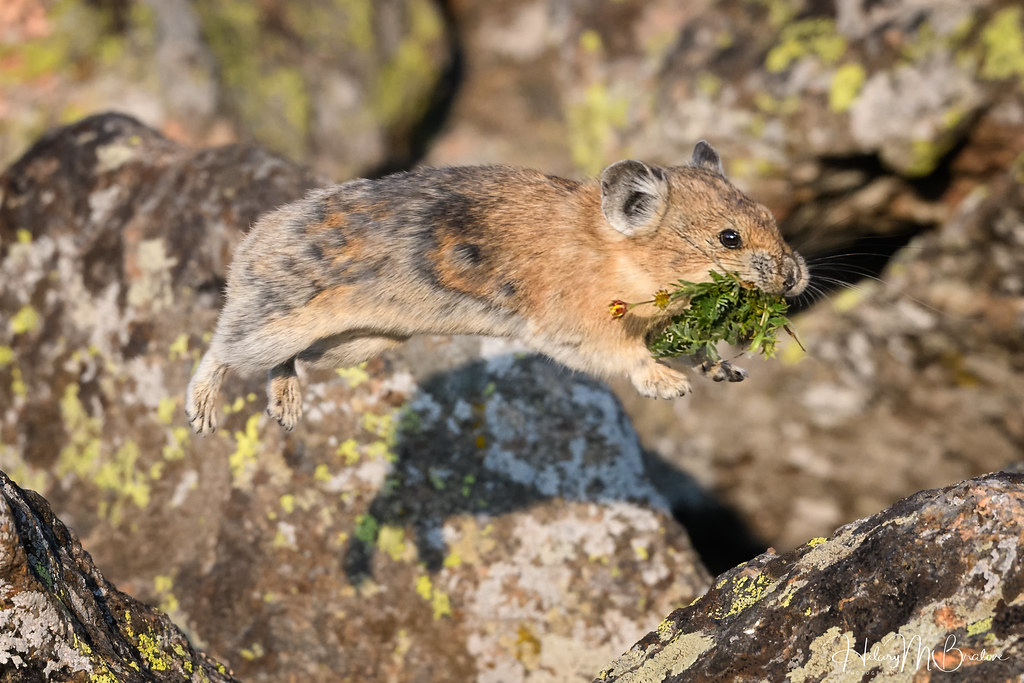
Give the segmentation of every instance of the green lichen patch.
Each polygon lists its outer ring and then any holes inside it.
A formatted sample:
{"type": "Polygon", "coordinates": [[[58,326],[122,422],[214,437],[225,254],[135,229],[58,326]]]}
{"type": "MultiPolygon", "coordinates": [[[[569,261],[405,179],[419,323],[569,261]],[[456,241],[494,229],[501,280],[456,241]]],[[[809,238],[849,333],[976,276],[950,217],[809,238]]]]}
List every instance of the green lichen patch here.
{"type": "Polygon", "coordinates": [[[834,64],[842,57],[846,50],[846,41],[837,31],[834,19],[815,18],[796,22],[784,26],[780,35],[778,44],[766,56],[766,67],[770,72],[777,73],[784,71],[796,60],[809,56],[814,57],[826,64],[834,64]]]}
{"type": "Polygon", "coordinates": [[[410,114],[420,114],[426,104],[425,90],[436,81],[438,74],[430,56],[439,41],[443,38],[444,28],[441,18],[433,4],[426,0],[415,0],[406,4],[409,15],[409,31],[389,60],[381,66],[374,82],[374,89],[371,99],[373,113],[383,122],[393,124],[410,114]]]}
{"type": "Polygon", "coordinates": [[[570,151],[575,166],[582,172],[589,175],[595,175],[599,173],[604,164],[607,151],[617,132],[626,126],[629,101],[626,98],[612,94],[604,83],[593,83],[584,90],[582,100],[570,105],[567,113],[569,121],[570,151]]]}
{"type": "Polygon", "coordinates": [[[10,330],[14,335],[24,334],[33,330],[39,325],[39,314],[33,307],[26,305],[20,309],[10,318],[9,325],[10,330]]]}
{"type": "Polygon", "coordinates": [[[1024,11],[1019,7],[1006,7],[995,14],[986,25],[981,34],[981,41],[984,48],[984,60],[980,73],[984,79],[1001,79],[1015,77],[1024,77],[1024,27],[1022,27],[1022,18],[1024,11]]]}
{"type": "Polygon", "coordinates": [[[837,113],[842,113],[847,111],[851,108],[862,88],[866,79],[866,70],[859,64],[851,63],[840,66],[836,71],[833,77],[829,95],[829,105],[831,110],[837,113]]]}
{"type": "Polygon", "coordinates": [[[774,590],[776,583],[763,573],[758,573],[757,575],[751,576],[745,574],[733,577],[718,586],[731,594],[731,601],[722,600],[723,604],[714,611],[712,618],[721,619],[739,614],[760,601],[769,593],[774,590]]]}
{"type": "Polygon", "coordinates": [[[246,479],[246,475],[257,464],[258,456],[262,449],[258,428],[260,415],[256,414],[250,417],[247,421],[244,430],[235,432],[234,437],[237,449],[229,456],[229,463],[233,476],[234,486],[241,486],[246,479]]]}

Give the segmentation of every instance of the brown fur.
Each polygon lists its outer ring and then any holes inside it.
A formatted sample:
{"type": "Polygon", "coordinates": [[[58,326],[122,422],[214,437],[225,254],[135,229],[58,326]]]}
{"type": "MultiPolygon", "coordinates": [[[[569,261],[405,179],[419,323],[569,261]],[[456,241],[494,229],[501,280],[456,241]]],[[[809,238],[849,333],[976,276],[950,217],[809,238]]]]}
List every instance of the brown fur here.
{"type": "MultiPolygon", "coordinates": [[[[237,250],[229,275],[226,302],[209,349],[189,386],[186,409],[194,430],[204,434],[215,429],[215,403],[225,371],[268,372],[269,413],[290,430],[301,416],[301,392],[295,372],[295,360],[338,366],[357,364],[417,334],[475,334],[518,338],[566,365],[604,376],[625,373],[644,396],[672,398],[689,391],[687,376],[651,359],[645,341],[667,323],[672,312],[646,306],[615,321],[607,311],[610,300],[641,301],[677,280],[705,281],[710,270],[728,270],[772,293],[795,294],[804,288],[808,275],[803,260],[785,244],[769,212],[739,192],[723,177],[717,154],[702,141],[689,166],[663,169],[628,160],[607,168],[600,182],[579,183],[531,171],[504,167],[426,169],[322,189],[262,217],[237,250]],[[729,228],[740,233],[742,247],[726,248],[719,234],[729,228]]],[[[746,374],[727,365],[705,368],[714,379],[741,380],[746,374]]]]}

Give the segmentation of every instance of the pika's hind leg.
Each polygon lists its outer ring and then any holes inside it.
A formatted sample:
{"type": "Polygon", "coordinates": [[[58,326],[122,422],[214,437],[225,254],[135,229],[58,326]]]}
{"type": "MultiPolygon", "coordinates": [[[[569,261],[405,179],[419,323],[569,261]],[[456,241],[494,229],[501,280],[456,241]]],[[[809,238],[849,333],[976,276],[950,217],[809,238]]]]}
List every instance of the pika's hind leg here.
{"type": "Polygon", "coordinates": [[[292,358],[272,368],[268,373],[267,391],[268,401],[267,413],[276,420],[287,431],[292,431],[302,415],[302,402],[301,387],[296,372],[295,365],[296,357],[292,358]]]}
{"type": "Polygon", "coordinates": [[[700,373],[716,382],[726,381],[733,382],[737,382],[742,381],[750,375],[745,369],[732,365],[728,360],[721,360],[714,362],[705,360],[698,365],[700,373]]]}
{"type": "Polygon", "coordinates": [[[191,427],[195,433],[204,436],[214,432],[217,426],[216,409],[220,388],[228,367],[221,362],[212,350],[205,354],[196,372],[189,383],[186,398],[186,413],[191,427]]]}
{"type": "Polygon", "coordinates": [[[339,336],[319,341],[298,355],[299,359],[313,363],[320,367],[341,368],[356,365],[379,355],[383,352],[406,341],[408,337],[400,336],[373,336],[353,337],[346,335],[339,336]]]}

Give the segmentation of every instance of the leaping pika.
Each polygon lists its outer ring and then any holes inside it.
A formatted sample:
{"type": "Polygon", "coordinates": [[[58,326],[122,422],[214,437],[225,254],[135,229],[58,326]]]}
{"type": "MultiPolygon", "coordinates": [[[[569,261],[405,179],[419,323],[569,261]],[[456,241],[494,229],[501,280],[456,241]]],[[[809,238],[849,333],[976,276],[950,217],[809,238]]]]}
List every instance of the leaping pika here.
{"type": "MultiPolygon", "coordinates": [[[[188,387],[186,410],[192,429],[202,435],[216,430],[216,402],[225,372],[268,372],[268,413],[290,431],[303,413],[296,361],[341,367],[360,363],[418,334],[467,334],[516,338],[567,366],[606,377],[624,373],[642,395],[668,399],[690,391],[688,376],[652,358],[645,341],[665,327],[679,306],[662,311],[650,306],[634,310],[618,321],[609,317],[609,300],[642,300],[676,280],[707,281],[709,271],[726,269],[770,293],[793,296],[804,290],[809,276],[804,260],[785,243],[769,211],[740,192],[725,178],[717,152],[701,140],[687,166],[664,168],[633,160],[620,161],[603,170],[600,182],[579,182],[505,166],[426,168],[371,180],[361,179],[310,192],[305,198],[264,215],[239,245],[229,270],[226,301],[209,348],[188,387]]],[[[745,372],[722,363],[701,368],[715,379],[741,380],[745,372]]]]}

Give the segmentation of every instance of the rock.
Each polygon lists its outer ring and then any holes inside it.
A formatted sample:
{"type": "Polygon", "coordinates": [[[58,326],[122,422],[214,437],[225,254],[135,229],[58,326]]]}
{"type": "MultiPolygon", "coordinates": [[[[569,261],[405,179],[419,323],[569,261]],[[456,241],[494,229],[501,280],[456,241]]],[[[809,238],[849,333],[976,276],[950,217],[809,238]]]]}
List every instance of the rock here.
{"type": "Polygon", "coordinates": [[[829,539],[817,538],[782,556],[770,551],[716,578],[713,587],[694,603],[671,613],[663,622],[594,680],[603,682],[721,680],[748,681],[775,680],[809,681],[886,679],[906,681],[944,680],[953,672],[963,680],[1019,680],[1024,649],[1024,568],[1019,557],[1024,544],[1024,475],[1001,472],[940,489],[920,492],[873,516],[842,526],[829,539]]]}
{"type": "Polygon", "coordinates": [[[127,683],[147,681],[235,681],[225,667],[195,650],[184,635],[167,616],[121,592],[104,578],[73,532],[55,517],[47,502],[36,493],[22,490],[0,471],[0,681],[117,681],[127,683]]]}
{"type": "Polygon", "coordinates": [[[49,134],[0,178],[0,309],[13,313],[0,334],[0,468],[44,494],[112,580],[129,593],[159,606],[200,646],[246,680],[429,680],[441,671],[454,680],[531,681],[588,679],[596,661],[607,661],[644,632],[646,623],[704,591],[709,577],[645,470],[640,444],[619,403],[603,384],[491,340],[419,339],[401,352],[337,372],[302,372],[306,415],[295,432],[285,433],[264,415],[263,378],[230,377],[223,388],[221,429],[206,440],[189,434],[182,409],[185,386],[213,328],[230,251],[255,214],[303,193],[314,181],[304,170],[251,146],[187,151],[125,116],[97,116],[49,134]]]}
{"type": "Polygon", "coordinates": [[[5,13],[3,29],[5,76],[0,91],[0,165],[5,167],[48,127],[115,106],[179,140],[200,144],[252,139],[277,152],[305,160],[318,170],[339,178],[407,165],[420,156],[425,137],[446,107],[455,55],[444,11],[432,0],[313,0],[298,4],[273,0],[256,5],[248,3],[124,0],[102,3],[71,1],[56,5],[36,0],[20,0],[5,13]]]}

